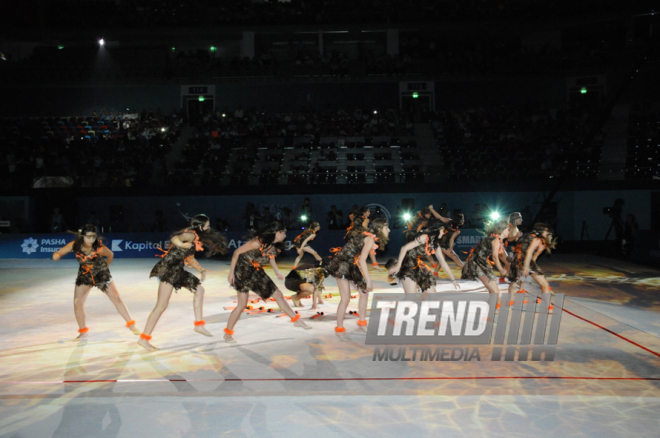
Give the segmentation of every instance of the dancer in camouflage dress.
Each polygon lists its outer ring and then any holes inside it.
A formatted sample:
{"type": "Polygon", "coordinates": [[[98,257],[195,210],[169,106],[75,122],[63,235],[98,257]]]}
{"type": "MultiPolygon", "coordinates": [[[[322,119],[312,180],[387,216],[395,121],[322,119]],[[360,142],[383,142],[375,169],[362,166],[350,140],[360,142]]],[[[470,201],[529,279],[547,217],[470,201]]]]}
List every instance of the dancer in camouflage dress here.
{"type": "Polygon", "coordinates": [[[126,326],[136,335],[141,334],[135,326],[135,321],[131,318],[128,310],[120,297],[111,275],[108,267],[114,258],[113,252],[104,246],[98,236],[96,226],[87,223],[80,231],[75,240],[69,243],[52,255],[53,260],[57,261],[70,252],[74,252],[76,259],[80,265],[75,283],[74,296],[74,313],[79,326],[77,341],[87,337],[89,329],[86,325],[86,316],[84,310],[84,304],[91,289],[96,287],[106,294],[126,322],[126,326]]]}
{"type": "Polygon", "coordinates": [[[194,293],[193,306],[195,316],[194,331],[206,336],[213,336],[206,330],[203,315],[203,301],[205,290],[201,283],[205,280],[206,272],[196,261],[194,256],[196,252],[207,250],[207,257],[217,253],[226,253],[228,248],[227,239],[221,234],[211,228],[209,218],[202,214],[192,218],[189,227],[173,234],[170,240],[172,246],[162,255],[162,259],[157,263],[150,273],[150,277],[158,278],[159,282],[158,295],[156,306],[150,314],[138,344],[150,351],[154,351],[158,349],[150,344],[151,335],[158,321],[166,309],[173,291],[185,288],[194,293]],[[186,266],[194,269],[202,275],[200,279],[185,270],[186,266]]]}
{"type": "Polygon", "coordinates": [[[291,308],[285,299],[281,291],[264,271],[263,265],[270,264],[280,281],[284,278],[277,266],[275,258],[283,248],[283,242],[286,236],[286,228],[279,222],[273,222],[252,233],[250,240],[234,251],[232,258],[228,279],[229,283],[237,292],[237,305],[230,314],[224,333],[224,338],[226,342],[232,343],[236,342],[233,337],[235,326],[247,305],[249,293],[251,290],[265,300],[271,297],[275,299],[278,305],[291,319],[295,326],[303,328],[310,329],[291,308]]]}
{"type": "Polygon", "coordinates": [[[358,325],[362,327],[367,325],[366,319],[367,295],[373,288],[366,261],[368,256],[379,247],[383,248],[387,243],[390,230],[385,219],[374,219],[369,225],[368,231],[364,231],[357,225],[347,235],[348,242],[342,247],[331,249],[335,254],[325,267],[328,273],[336,278],[341,297],[337,312],[337,326],[334,331],[341,340],[347,340],[343,323],[346,310],[350,301],[350,285],[353,284],[359,292],[358,310],[359,316],[358,325]]]}
{"type": "Polygon", "coordinates": [[[495,265],[501,275],[506,275],[507,271],[502,265],[499,256],[503,248],[502,240],[508,236],[509,230],[507,221],[504,220],[500,221],[487,223],[485,227],[485,236],[472,250],[462,269],[462,279],[469,280],[474,280],[479,279],[486,287],[490,293],[499,293],[498,281],[491,267],[491,263],[495,265]]]}
{"type": "Polygon", "coordinates": [[[429,227],[421,230],[413,240],[402,247],[398,259],[392,259],[385,265],[389,270],[389,276],[401,280],[405,293],[426,292],[435,292],[436,280],[432,268],[426,265],[423,260],[425,256],[435,256],[447,275],[452,281],[455,288],[460,289],[458,284],[444,258],[439,244],[446,229],[437,221],[429,227]]]}

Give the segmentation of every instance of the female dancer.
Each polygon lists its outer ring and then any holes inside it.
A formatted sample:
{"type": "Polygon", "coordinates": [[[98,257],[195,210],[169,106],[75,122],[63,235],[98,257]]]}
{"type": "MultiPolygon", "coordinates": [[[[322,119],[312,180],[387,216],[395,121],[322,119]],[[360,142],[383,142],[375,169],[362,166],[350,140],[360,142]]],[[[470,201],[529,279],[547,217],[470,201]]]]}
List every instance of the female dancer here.
{"type": "MultiPolygon", "coordinates": [[[[460,228],[462,228],[465,222],[463,213],[457,213],[455,218],[449,222],[444,224],[446,232],[442,236],[440,239],[439,244],[443,254],[451,258],[456,264],[456,265],[462,269],[464,264],[454,250],[455,241],[460,233],[460,228]]],[[[440,267],[439,266],[435,268],[435,273],[439,272],[440,267]]]]}
{"type": "Polygon", "coordinates": [[[318,308],[317,304],[323,304],[321,294],[324,288],[323,284],[326,273],[324,269],[310,264],[302,264],[296,268],[292,269],[285,279],[285,287],[291,291],[296,292],[296,294],[291,296],[292,301],[296,307],[303,307],[300,300],[313,294],[313,304],[310,310],[315,310],[318,308]]]}
{"type": "Polygon", "coordinates": [[[337,312],[337,326],[334,331],[341,340],[347,340],[343,323],[346,310],[350,301],[350,282],[360,291],[358,304],[359,318],[358,325],[362,327],[367,325],[366,316],[368,294],[373,288],[366,261],[367,257],[379,247],[383,248],[387,243],[390,230],[386,220],[378,218],[371,222],[368,231],[356,231],[349,233],[347,244],[341,248],[335,248],[336,255],[327,263],[326,271],[336,278],[341,297],[337,312]]]}
{"type": "Polygon", "coordinates": [[[507,221],[504,220],[495,222],[488,222],[485,227],[485,236],[472,250],[462,269],[462,279],[471,280],[479,279],[486,287],[490,293],[499,293],[497,278],[494,274],[490,265],[490,260],[492,260],[498,270],[502,275],[506,275],[507,271],[501,264],[499,255],[503,248],[502,240],[507,238],[509,230],[507,221]]]}
{"type": "MultiPolygon", "coordinates": [[[[505,263],[505,267],[509,273],[508,278],[510,278],[512,272],[511,269],[512,264],[515,263],[515,248],[519,240],[523,236],[523,232],[519,228],[523,221],[521,212],[515,212],[511,214],[510,213],[508,226],[509,230],[509,234],[507,238],[503,240],[504,245],[504,249],[500,254],[500,260],[505,263]]],[[[506,281],[504,277],[501,277],[499,281],[504,282],[506,281]]]]}
{"type": "Polygon", "coordinates": [[[359,223],[362,227],[367,228],[369,224],[370,208],[366,206],[364,206],[355,211],[349,214],[349,219],[352,225],[348,229],[350,230],[355,223],[359,223]]]}
{"type": "Polygon", "coordinates": [[[407,228],[403,231],[407,241],[409,242],[416,238],[418,232],[427,227],[431,216],[445,223],[449,223],[450,219],[442,216],[434,210],[433,205],[429,205],[421,210],[406,224],[407,228]]]}
{"type": "Polygon", "coordinates": [[[86,325],[86,318],[84,310],[84,304],[92,287],[96,287],[106,294],[126,322],[126,326],[136,335],[140,334],[125,305],[121,299],[108,268],[112,261],[114,256],[113,252],[103,245],[97,233],[95,225],[87,224],[80,231],[75,240],[69,243],[52,255],[53,260],[58,261],[63,256],[73,251],[80,265],[75,284],[74,295],[74,313],[79,326],[77,341],[87,337],[89,329],[86,325]]]}
{"type": "Polygon", "coordinates": [[[227,253],[227,239],[221,234],[211,228],[209,219],[206,215],[200,214],[191,219],[190,226],[186,229],[175,232],[170,239],[171,246],[151,271],[150,276],[158,278],[160,282],[158,290],[158,299],[155,307],[149,316],[144,330],[140,337],[138,344],[150,351],[154,351],[158,349],[150,344],[151,334],[161,316],[167,308],[173,290],[177,291],[181,288],[185,288],[194,293],[193,306],[195,316],[194,331],[206,336],[213,336],[205,328],[205,322],[203,318],[203,301],[205,290],[201,283],[205,280],[206,272],[195,259],[195,252],[202,251],[205,247],[208,251],[207,257],[217,253],[227,253]],[[188,266],[201,273],[201,279],[186,271],[183,266],[188,266]]]}
{"type": "Polygon", "coordinates": [[[230,314],[227,324],[224,337],[225,341],[231,343],[236,342],[233,337],[234,327],[247,305],[250,289],[265,300],[272,296],[276,301],[278,305],[291,319],[295,326],[310,329],[292,310],[286,301],[282,293],[275,284],[265,272],[262,265],[269,262],[280,281],[284,278],[277,266],[275,258],[283,247],[283,241],[286,236],[286,228],[279,222],[273,222],[252,233],[252,239],[235,250],[232,257],[228,281],[237,292],[237,305],[230,314]]]}
{"type": "Polygon", "coordinates": [[[549,284],[543,272],[536,262],[539,255],[546,251],[549,253],[555,247],[556,243],[553,239],[553,230],[549,225],[542,223],[537,223],[533,227],[531,232],[521,238],[513,251],[514,257],[509,276],[511,283],[509,287],[509,292],[513,294],[515,285],[521,281],[521,277],[531,275],[532,279],[538,283],[543,293],[550,293],[550,288],[549,284]]]}
{"type": "Polygon", "coordinates": [[[389,270],[389,275],[402,281],[404,293],[416,293],[420,288],[422,292],[435,292],[436,279],[433,270],[423,262],[424,256],[430,256],[434,254],[456,289],[460,288],[443,256],[443,252],[439,250],[441,237],[447,231],[437,222],[431,226],[421,230],[413,240],[402,247],[398,259],[391,259],[386,265],[389,270]]]}
{"type": "Polygon", "coordinates": [[[307,230],[306,230],[295,238],[293,245],[296,249],[298,256],[295,260],[293,265],[293,269],[297,269],[296,268],[304,256],[305,251],[310,254],[320,263],[322,263],[322,259],[315,250],[308,246],[308,242],[315,239],[317,233],[320,229],[320,224],[317,222],[312,222],[307,230]]]}

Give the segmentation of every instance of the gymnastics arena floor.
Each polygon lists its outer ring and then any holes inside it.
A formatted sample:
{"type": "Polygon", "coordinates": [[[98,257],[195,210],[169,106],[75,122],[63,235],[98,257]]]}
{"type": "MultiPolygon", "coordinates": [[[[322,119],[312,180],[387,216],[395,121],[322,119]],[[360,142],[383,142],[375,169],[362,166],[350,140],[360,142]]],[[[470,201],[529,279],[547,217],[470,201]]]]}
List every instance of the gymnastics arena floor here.
{"type": "MultiPolygon", "coordinates": [[[[85,307],[90,332],[86,342],[71,341],[78,333],[72,307],[76,260],[0,260],[0,437],[197,437],[242,436],[287,437],[436,436],[497,437],[526,436],[658,437],[660,419],[660,270],[593,256],[555,255],[540,261],[555,292],[566,294],[554,361],[491,361],[492,346],[481,346],[481,361],[374,361],[374,346],[365,344],[366,334],[357,328],[356,317],[348,314],[345,324],[350,341],[341,342],[334,334],[337,295],[320,307],[326,315],[312,320],[311,299],[303,300],[304,308],[298,310],[313,330],[296,329],[288,320],[267,312],[244,314],[236,326],[236,344],[225,344],[221,335],[236,295],[227,283],[228,261],[200,260],[210,271],[206,281],[205,320],[214,337],[208,338],[193,332],[192,296],[186,289],[175,294],[153,334],[152,343],[162,349],[152,354],[137,346],[137,337],[127,330],[111,302],[97,288],[91,291],[85,307]]],[[[156,301],[157,282],[147,277],[155,261],[146,259],[116,259],[111,267],[114,280],[140,330],[156,301]]],[[[383,271],[374,273],[374,287],[378,293],[401,292],[402,288],[389,285],[383,271]]],[[[461,282],[462,291],[477,291],[481,286],[478,282],[461,282]]],[[[338,294],[335,280],[327,278],[325,294],[338,294]]],[[[286,275],[292,260],[283,260],[279,268],[286,275]]],[[[452,284],[441,280],[439,291],[450,292],[452,284]]],[[[355,298],[348,309],[358,309],[355,298]]],[[[283,282],[275,279],[285,294],[283,282]]]]}

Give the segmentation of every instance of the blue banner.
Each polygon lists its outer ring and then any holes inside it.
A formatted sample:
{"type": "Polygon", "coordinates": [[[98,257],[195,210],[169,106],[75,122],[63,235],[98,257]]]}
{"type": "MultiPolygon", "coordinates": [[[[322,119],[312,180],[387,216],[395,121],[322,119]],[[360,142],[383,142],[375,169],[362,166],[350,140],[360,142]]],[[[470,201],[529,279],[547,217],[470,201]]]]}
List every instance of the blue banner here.
{"type": "MultiPolygon", "coordinates": [[[[0,259],[52,258],[52,254],[73,240],[74,236],[69,234],[8,234],[0,236],[0,259]]],[[[160,248],[169,249],[170,233],[108,233],[102,235],[104,244],[111,250],[117,258],[152,258],[163,253],[160,248]]],[[[322,230],[310,244],[322,257],[330,256],[329,248],[343,246],[345,231],[322,230]]],[[[462,259],[466,259],[466,253],[480,241],[482,237],[475,229],[464,229],[456,240],[455,250],[462,259]]],[[[400,249],[406,243],[401,230],[391,230],[390,240],[384,252],[379,251],[378,256],[382,263],[382,257],[397,257],[400,249]]],[[[247,232],[241,231],[232,231],[225,233],[229,242],[229,255],[247,241],[247,232]]],[[[285,242],[286,250],[283,255],[288,256],[296,256],[296,250],[292,248],[293,240],[303,230],[288,231],[285,242]]],[[[305,255],[311,259],[312,255],[305,255]]],[[[71,253],[68,257],[74,257],[71,253]]]]}

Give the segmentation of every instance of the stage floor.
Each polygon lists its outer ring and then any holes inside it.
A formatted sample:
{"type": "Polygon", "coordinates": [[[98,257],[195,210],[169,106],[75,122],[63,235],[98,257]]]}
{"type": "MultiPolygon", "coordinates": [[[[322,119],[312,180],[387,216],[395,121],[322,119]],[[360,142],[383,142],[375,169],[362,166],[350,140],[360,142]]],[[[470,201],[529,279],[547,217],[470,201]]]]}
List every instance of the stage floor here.
{"type": "MultiPolygon", "coordinates": [[[[206,281],[205,320],[213,339],[193,332],[192,294],[184,290],[175,295],[153,334],[152,343],[162,349],[154,354],[140,348],[109,300],[95,288],[85,304],[90,333],[86,342],[72,342],[78,331],[72,310],[73,284],[78,267],[74,259],[56,263],[44,260],[0,260],[0,437],[86,437],[349,436],[535,436],[658,436],[660,419],[660,270],[592,256],[555,255],[540,261],[555,291],[567,294],[554,362],[491,362],[489,352],[481,361],[393,362],[373,361],[374,346],[365,345],[365,333],[359,330],[352,315],[345,322],[351,341],[342,343],[334,334],[337,297],[327,299],[321,310],[327,315],[311,320],[310,299],[300,311],[312,330],[303,330],[270,313],[244,314],[236,327],[236,345],[223,342],[222,331],[236,296],[227,283],[228,261],[200,261],[210,272],[206,281]]],[[[116,285],[140,329],[155,303],[158,282],[147,278],[154,259],[116,259],[111,268],[116,285]]],[[[388,284],[383,270],[374,274],[374,288],[380,292],[402,292],[401,288],[388,284]]],[[[338,294],[334,279],[327,279],[325,293],[338,294]]],[[[462,290],[476,291],[481,284],[463,281],[462,290]]],[[[281,272],[288,273],[292,260],[280,262],[281,272]]],[[[444,281],[439,289],[449,292],[452,286],[444,281]]],[[[357,300],[352,300],[350,308],[356,309],[357,300]]]]}

